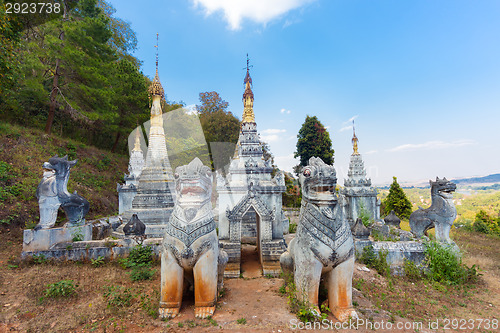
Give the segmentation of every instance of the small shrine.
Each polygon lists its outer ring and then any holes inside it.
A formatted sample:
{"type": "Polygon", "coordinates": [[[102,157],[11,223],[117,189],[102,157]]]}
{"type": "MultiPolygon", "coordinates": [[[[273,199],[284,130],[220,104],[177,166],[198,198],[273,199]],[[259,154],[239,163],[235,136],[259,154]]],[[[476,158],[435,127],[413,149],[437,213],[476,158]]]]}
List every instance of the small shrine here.
{"type": "Polygon", "coordinates": [[[229,257],[224,276],[229,277],[238,277],[240,273],[241,251],[242,238],[245,242],[255,242],[264,275],[270,274],[277,277],[280,272],[279,258],[286,248],[283,236],[288,230],[287,220],[282,211],[282,193],[286,190],[283,175],[280,171],[272,178],[272,167],[269,162],[264,159],[253,108],[254,96],[252,89],[252,79],[249,72],[248,57],[247,59],[247,69],[244,81],[245,89],[243,96],[244,108],[239,137],[234,156],[231,160],[226,178],[218,173],[217,180],[217,187],[219,207],[218,213],[219,240],[229,257]]]}
{"type": "Polygon", "coordinates": [[[352,227],[360,215],[361,210],[365,210],[369,214],[372,219],[376,221],[380,220],[380,202],[377,198],[377,190],[372,186],[371,179],[367,178],[363,160],[361,155],[358,151],[358,139],[355,133],[354,123],[353,126],[353,139],[352,137],[353,151],[350,160],[348,172],[348,179],[344,179],[344,188],[341,189],[341,194],[346,198],[346,217],[352,227]]]}
{"type": "Polygon", "coordinates": [[[119,199],[119,214],[122,214],[132,208],[132,203],[137,191],[138,180],[144,166],[145,161],[141,145],[141,127],[137,127],[132,134],[134,138],[134,146],[130,153],[130,156],[128,168],[129,174],[124,175],[125,184],[117,184],[117,188],[119,199]]]}

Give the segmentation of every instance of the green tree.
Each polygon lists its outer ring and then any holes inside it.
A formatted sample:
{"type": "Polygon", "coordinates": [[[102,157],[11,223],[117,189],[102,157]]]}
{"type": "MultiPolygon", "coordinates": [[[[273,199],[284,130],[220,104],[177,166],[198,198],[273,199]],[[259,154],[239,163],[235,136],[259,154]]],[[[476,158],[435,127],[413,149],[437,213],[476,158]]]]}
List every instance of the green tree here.
{"type": "Polygon", "coordinates": [[[145,78],[139,71],[138,67],[133,63],[127,59],[123,58],[115,64],[114,87],[115,96],[113,104],[116,106],[118,115],[117,121],[109,127],[116,132],[115,141],[111,150],[112,152],[116,151],[121,139],[126,142],[126,140],[131,128],[138,123],[140,124],[144,122],[149,118],[149,113],[145,111],[148,109],[148,98],[147,83],[145,78]]]}
{"type": "Polygon", "coordinates": [[[16,75],[18,71],[19,61],[16,55],[16,50],[20,41],[22,28],[21,22],[19,20],[19,15],[10,15],[5,12],[5,0],[0,0],[0,99],[1,99],[6,88],[13,85],[16,79],[16,75]]]}
{"type": "Polygon", "coordinates": [[[311,157],[318,157],[328,164],[333,164],[334,151],[332,147],[332,142],[328,132],[316,116],[307,116],[297,136],[298,140],[296,146],[296,152],[294,153],[294,157],[300,157],[300,163],[296,168],[296,174],[301,167],[306,166],[311,157]]]}
{"type": "Polygon", "coordinates": [[[393,182],[390,187],[388,196],[383,202],[382,204],[384,208],[384,215],[389,214],[393,209],[400,218],[405,219],[409,219],[412,212],[412,207],[411,203],[406,196],[403,190],[400,186],[397,181],[397,177],[393,177],[393,182]]]}
{"type": "Polygon", "coordinates": [[[197,105],[197,110],[200,115],[205,114],[211,114],[222,111],[222,112],[226,112],[229,105],[228,102],[224,101],[217,92],[214,91],[210,92],[203,92],[199,94],[199,98],[202,105],[197,105]]]}
{"type": "MultiPolygon", "coordinates": [[[[235,144],[238,140],[240,125],[240,121],[231,112],[227,111],[228,103],[221,98],[217,92],[214,91],[210,92],[204,92],[199,95],[201,105],[197,105],[197,109],[199,113],[199,118],[205,137],[205,139],[209,146],[210,159],[213,161],[212,150],[211,152],[210,143],[215,142],[223,142],[235,144]]],[[[220,161],[220,165],[226,165],[230,160],[234,152],[234,149],[225,149],[228,151],[218,152],[224,156],[219,156],[220,161]]]]}

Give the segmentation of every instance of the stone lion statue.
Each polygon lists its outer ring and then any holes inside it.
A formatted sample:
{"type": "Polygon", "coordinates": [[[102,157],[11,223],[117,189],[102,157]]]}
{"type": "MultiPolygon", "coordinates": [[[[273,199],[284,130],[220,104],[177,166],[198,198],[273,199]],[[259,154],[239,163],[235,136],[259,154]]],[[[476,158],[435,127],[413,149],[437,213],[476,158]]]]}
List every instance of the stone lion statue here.
{"type": "Polygon", "coordinates": [[[178,314],[181,306],[183,292],[189,284],[194,285],[195,301],[195,317],[200,318],[206,318],[214,314],[217,297],[218,289],[222,288],[224,268],[228,260],[227,254],[219,248],[218,239],[210,201],[212,185],[212,173],[209,167],[203,165],[199,158],[195,158],[188,165],[177,167],[174,174],[177,196],[177,200],[166,228],[161,251],[161,294],[159,314],[163,318],[173,318],[178,314]]]}
{"type": "Polygon", "coordinates": [[[69,193],[67,189],[67,185],[69,178],[70,170],[77,162],[78,160],[68,161],[67,156],[61,158],[56,155],[43,164],[44,173],[43,178],[37,188],[36,195],[39,201],[40,215],[40,221],[34,230],[45,229],[53,227],[56,221],[58,208],[61,206],[65,212],[68,218],[68,226],[78,226],[83,224],[85,220],[84,218],[89,210],[89,202],[84,198],[76,193],[69,193]]]}
{"type": "Polygon", "coordinates": [[[336,318],[341,321],[345,321],[350,318],[357,318],[357,314],[352,305],[352,279],[354,264],[354,244],[349,223],[344,217],[343,209],[335,193],[336,181],[336,173],[333,166],[325,164],[320,158],[312,157],[309,161],[309,165],[303,168],[300,176],[300,180],[303,196],[296,236],[289,244],[288,251],[283,253],[280,258],[280,263],[284,272],[293,273],[299,299],[308,302],[319,314],[318,297],[320,282],[322,278],[328,291],[328,301],[329,307],[336,318]]]}
{"type": "Polygon", "coordinates": [[[435,232],[436,240],[444,243],[453,244],[455,243],[449,237],[450,229],[455,219],[457,214],[455,206],[453,202],[453,193],[456,189],[456,184],[449,181],[446,178],[440,179],[436,176],[436,181],[429,181],[431,188],[431,197],[432,203],[430,207],[426,209],[422,209],[421,207],[410,215],[409,221],[412,233],[418,237],[422,237],[430,228],[435,228],[435,232]]]}

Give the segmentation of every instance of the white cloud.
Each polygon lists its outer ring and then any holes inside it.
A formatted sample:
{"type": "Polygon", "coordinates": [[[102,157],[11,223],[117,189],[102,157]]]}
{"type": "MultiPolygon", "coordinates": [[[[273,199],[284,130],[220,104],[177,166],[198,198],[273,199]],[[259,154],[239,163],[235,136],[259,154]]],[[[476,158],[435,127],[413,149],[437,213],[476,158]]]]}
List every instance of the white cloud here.
{"type": "Polygon", "coordinates": [[[261,131],[261,134],[272,134],[285,133],[286,131],[286,129],[266,129],[261,131]]]}
{"type": "Polygon", "coordinates": [[[346,126],[341,128],[340,131],[341,132],[352,129],[352,125],[348,126],[346,126]]]}
{"type": "Polygon", "coordinates": [[[192,105],[188,105],[183,108],[186,109],[186,113],[189,114],[198,114],[197,106],[194,104],[190,104],[192,105]]]}
{"type": "Polygon", "coordinates": [[[353,126],[353,121],[358,118],[358,115],[355,115],[348,120],[342,123],[342,128],[341,126],[340,132],[342,132],[348,130],[352,130],[353,126]]]}
{"type": "Polygon", "coordinates": [[[378,153],[378,150],[373,150],[369,151],[365,153],[364,154],[364,155],[368,155],[378,153]]]}
{"type": "Polygon", "coordinates": [[[278,141],[280,138],[280,136],[275,134],[270,134],[272,135],[262,135],[260,136],[261,140],[267,143],[278,141]]]}
{"type": "Polygon", "coordinates": [[[300,7],[315,0],[250,0],[192,0],[195,6],[200,6],[204,9],[207,16],[219,11],[223,11],[224,19],[228,22],[230,30],[238,30],[243,19],[248,19],[260,24],[265,24],[278,17],[292,10],[300,7]]]}
{"type": "Polygon", "coordinates": [[[286,114],[284,113],[289,114],[292,112],[289,110],[285,110],[287,109],[283,108],[279,111],[283,114],[286,114]]]}
{"type": "Polygon", "coordinates": [[[459,140],[451,142],[437,141],[439,140],[433,141],[429,141],[424,143],[418,144],[405,144],[392,148],[387,151],[392,152],[397,152],[404,151],[419,150],[440,149],[458,147],[472,145],[476,143],[474,140],[470,140],[464,139],[466,140],[459,140]]]}
{"type": "Polygon", "coordinates": [[[299,164],[299,160],[293,157],[293,153],[288,155],[282,156],[276,156],[274,159],[276,165],[282,170],[289,172],[293,172],[293,167],[298,164],[299,164]]]}

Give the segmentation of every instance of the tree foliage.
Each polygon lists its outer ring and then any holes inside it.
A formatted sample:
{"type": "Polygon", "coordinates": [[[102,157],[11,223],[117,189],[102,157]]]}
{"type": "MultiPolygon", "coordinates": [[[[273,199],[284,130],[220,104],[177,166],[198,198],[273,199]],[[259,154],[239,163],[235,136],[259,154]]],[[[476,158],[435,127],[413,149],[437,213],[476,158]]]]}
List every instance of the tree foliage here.
{"type": "Polygon", "coordinates": [[[47,133],[56,130],[60,134],[104,148],[116,150],[119,146],[123,152],[127,146],[127,135],[138,123],[146,120],[149,114],[147,89],[148,79],[139,71],[140,61],[129,53],[136,48],[137,39],[129,24],[114,16],[114,7],[102,0],[61,1],[61,13],[49,15],[25,15],[17,22],[0,11],[0,49],[10,51],[0,56],[0,67],[5,64],[5,70],[1,67],[0,89],[6,88],[0,99],[1,117],[5,120],[39,128],[45,127],[47,133]],[[11,83],[15,76],[16,84],[11,83]]]}
{"type": "Polygon", "coordinates": [[[297,136],[298,140],[296,146],[296,152],[294,153],[294,157],[300,157],[300,163],[297,169],[306,165],[311,157],[318,157],[328,164],[333,164],[334,151],[332,147],[332,142],[328,132],[326,129],[316,116],[312,116],[307,115],[305,120],[297,136]]]}
{"type": "Polygon", "coordinates": [[[411,203],[406,196],[403,190],[400,186],[397,181],[397,177],[393,177],[393,181],[390,187],[388,196],[383,202],[382,204],[384,208],[384,215],[388,215],[393,209],[395,211],[396,215],[402,219],[409,219],[412,212],[412,207],[411,203]]]}
{"type": "MultiPolygon", "coordinates": [[[[220,142],[236,144],[239,135],[240,125],[240,121],[231,112],[227,111],[229,104],[221,98],[217,92],[214,91],[210,92],[204,92],[199,95],[201,105],[197,105],[197,108],[201,125],[202,126],[206,141],[209,146],[210,157],[213,162],[214,159],[210,143],[220,142]]],[[[219,165],[226,165],[230,160],[234,152],[234,149],[230,149],[231,145],[226,146],[228,147],[222,148],[218,153],[224,156],[218,156],[219,165]]]]}
{"type": "Polygon", "coordinates": [[[6,88],[13,85],[16,79],[17,68],[19,65],[18,57],[16,55],[16,50],[20,41],[22,28],[22,25],[17,16],[5,14],[5,0],[0,0],[0,101],[6,88]]]}

